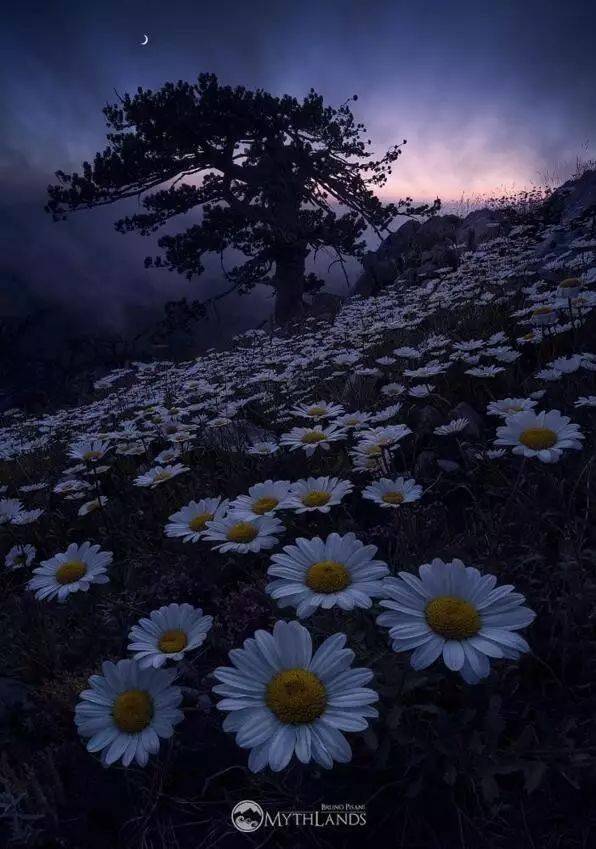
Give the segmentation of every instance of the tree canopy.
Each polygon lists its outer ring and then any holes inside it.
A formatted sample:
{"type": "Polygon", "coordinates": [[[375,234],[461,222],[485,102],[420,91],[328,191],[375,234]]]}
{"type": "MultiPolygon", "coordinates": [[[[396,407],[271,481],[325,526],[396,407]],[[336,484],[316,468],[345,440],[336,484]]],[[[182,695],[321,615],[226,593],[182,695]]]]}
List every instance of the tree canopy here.
{"type": "MultiPolygon", "coordinates": [[[[157,241],[162,254],[145,259],[146,267],[166,268],[186,275],[189,280],[202,274],[205,254],[218,254],[228,284],[224,295],[232,291],[247,292],[259,282],[275,289],[275,319],[283,324],[301,312],[304,293],[322,287],[323,280],[305,272],[307,256],[323,248],[330,249],[340,264],[349,256],[361,258],[366,247],[362,236],[369,226],[382,238],[395,216],[433,214],[440,204],[413,207],[411,199],[384,204],[373,191],[385,184],[405,141],[390,148],[381,159],[372,159],[364,124],[356,123],[348,102],[337,108],[326,106],[313,88],[301,102],[290,96],[276,97],[265,91],[220,85],[215,74],[202,73],[196,83],[166,83],[157,91],[138,89],[135,95],[118,96],[118,102],[103,108],[108,128],[106,148],[95,156],[93,163],[83,162],[82,173],[55,172],[59,184],[49,186],[47,210],[58,221],[74,211],[138,197],[143,211],[120,218],[115,224],[117,231],[151,235],[178,217],[200,208],[201,214],[185,229],[176,233],[166,232],[157,241]],[[224,261],[230,248],[241,254],[244,260],[227,269],[224,261]]],[[[199,315],[205,304],[200,297],[190,306],[199,315]]]]}

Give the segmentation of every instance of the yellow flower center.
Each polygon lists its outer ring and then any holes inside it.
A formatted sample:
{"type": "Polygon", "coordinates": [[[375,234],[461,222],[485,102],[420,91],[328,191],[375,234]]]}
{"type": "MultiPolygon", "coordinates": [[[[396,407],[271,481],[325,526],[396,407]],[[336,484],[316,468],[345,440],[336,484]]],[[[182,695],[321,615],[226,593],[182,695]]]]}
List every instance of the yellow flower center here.
{"type": "Polygon", "coordinates": [[[314,417],[319,417],[325,414],[326,408],[319,406],[314,406],[309,408],[307,412],[308,415],[314,417]]]}
{"type": "Polygon", "coordinates": [[[382,455],[382,449],[380,444],[373,444],[366,449],[366,452],[369,457],[374,457],[382,455]]]}
{"type": "Polygon", "coordinates": [[[553,312],[553,308],[549,306],[543,306],[537,308],[533,311],[533,315],[545,315],[553,312]]]}
{"type": "Polygon", "coordinates": [[[330,493],[319,490],[313,490],[302,498],[302,503],[308,507],[315,507],[322,506],[328,503],[331,497],[330,493]]]}
{"type": "Polygon", "coordinates": [[[100,451],[96,450],[91,450],[83,453],[83,459],[86,461],[93,461],[98,459],[102,456],[100,451]]]}
{"type": "Polygon", "coordinates": [[[81,579],[86,574],[87,570],[86,564],[81,561],[69,561],[60,565],[55,574],[56,581],[61,585],[73,583],[81,579]]]}
{"type": "Polygon", "coordinates": [[[165,470],[162,470],[155,474],[154,479],[153,478],[154,483],[163,481],[168,479],[172,476],[170,472],[165,470]]]}
{"type": "Polygon", "coordinates": [[[164,632],[159,640],[158,645],[160,651],[167,654],[180,652],[185,648],[188,642],[187,634],[183,630],[177,629],[171,629],[164,632]]]}
{"type": "Polygon", "coordinates": [[[533,450],[538,451],[553,447],[557,441],[557,436],[555,432],[548,428],[540,427],[530,428],[522,432],[519,438],[520,442],[525,446],[533,450]]]}
{"type": "Polygon", "coordinates": [[[306,444],[319,442],[325,440],[325,434],[321,431],[307,431],[302,437],[301,441],[306,444]]]}
{"type": "Polygon", "coordinates": [[[574,277],[564,279],[560,284],[559,283],[560,288],[578,288],[581,284],[579,279],[574,277]]]}
{"type": "Polygon", "coordinates": [[[453,596],[440,596],[433,599],[426,605],[425,614],[428,624],[433,631],[447,639],[462,640],[473,636],[480,630],[481,624],[480,615],[474,606],[469,602],[453,596]]]}
{"type": "Polygon", "coordinates": [[[315,592],[328,594],[341,591],[351,584],[351,579],[350,574],[344,565],[338,562],[330,560],[325,560],[314,564],[308,568],[306,579],[306,585],[315,592]]]}
{"type": "Polygon", "coordinates": [[[519,412],[523,410],[523,407],[518,405],[513,405],[506,408],[506,412],[511,413],[519,412]]]}
{"type": "Polygon", "coordinates": [[[267,705],[280,721],[286,724],[298,724],[311,723],[324,713],[327,702],[327,696],[325,687],[318,677],[310,671],[297,668],[282,671],[276,674],[267,685],[265,700],[267,705]]]}
{"type": "Polygon", "coordinates": [[[279,504],[279,500],[273,497],[266,497],[266,496],[256,500],[252,505],[253,512],[258,515],[262,515],[274,509],[279,504]]]}
{"type": "Polygon", "coordinates": [[[257,528],[249,522],[242,521],[235,524],[228,530],[227,539],[236,543],[248,543],[254,540],[258,534],[257,528]]]}
{"type": "Polygon", "coordinates": [[[404,502],[404,497],[402,493],[398,492],[386,492],[382,497],[383,501],[389,504],[398,505],[404,502]]]}
{"type": "Polygon", "coordinates": [[[123,692],[115,699],[112,710],[112,716],[115,724],[121,732],[131,734],[138,734],[150,724],[154,712],[153,701],[148,692],[136,689],[132,689],[123,692]]]}
{"type": "Polygon", "coordinates": [[[189,523],[189,529],[195,532],[198,532],[204,529],[207,522],[213,519],[214,514],[210,512],[205,512],[199,514],[192,519],[189,523]]]}

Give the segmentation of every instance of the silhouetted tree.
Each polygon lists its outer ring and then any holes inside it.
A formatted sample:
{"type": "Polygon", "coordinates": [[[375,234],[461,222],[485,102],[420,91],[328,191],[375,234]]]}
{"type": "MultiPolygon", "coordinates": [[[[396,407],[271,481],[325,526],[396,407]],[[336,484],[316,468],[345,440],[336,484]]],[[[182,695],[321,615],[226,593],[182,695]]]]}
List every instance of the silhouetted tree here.
{"type": "MultiPolygon", "coordinates": [[[[380,237],[395,216],[431,213],[439,206],[413,207],[410,197],[396,204],[382,204],[370,188],[383,186],[402,147],[396,144],[379,161],[366,161],[371,157],[361,136],[367,131],[363,124],[356,124],[347,102],[337,109],[326,106],[313,88],[301,103],[291,96],[275,97],[261,89],[251,92],[242,87],[221,86],[214,74],[200,74],[197,84],[169,82],[156,92],[139,88],[135,96],[123,95],[117,104],[105,106],[108,145],[91,163],[83,163],[82,174],[57,171],[58,185],[50,186],[47,209],[58,221],[69,212],[143,195],[141,212],[116,221],[119,232],[153,233],[174,218],[202,206],[201,220],[178,234],[161,236],[158,243],[164,254],[144,260],[146,267],[168,268],[184,274],[189,279],[204,272],[203,254],[219,253],[222,269],[230,285],[220,297],[232,291],[246,292],[259,282],[275,289],[275,319],[283,323],[301,312],[304,292],[319,289],[323,281],[304,272],[308,253],[330,246],[341,263],[346,256],[361,257],[366,244],[360,238],[369,225],[380,237]],[[227,271],[224,266],[224,252],[232,247],[247,259],[227,271]],[[347,210],[340,215],[331,208],[335,203],[347,210]]],[[[198,301],[191,306],[200,313],[203,304],[198,301]]]]}

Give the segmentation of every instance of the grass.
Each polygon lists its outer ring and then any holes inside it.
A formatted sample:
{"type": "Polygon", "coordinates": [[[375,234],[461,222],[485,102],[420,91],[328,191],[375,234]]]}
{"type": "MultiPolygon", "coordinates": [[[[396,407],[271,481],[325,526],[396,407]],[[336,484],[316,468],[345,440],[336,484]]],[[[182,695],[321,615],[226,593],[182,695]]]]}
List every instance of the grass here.
{"type": "MultiPolygon", "coordinates": [[[[182,458],[191,471],[152,491],[133,486],[134,476],[147,459],[114,455],[100,488],[109,499],[107,508],[78,519],[77,504],[47,490],[27,494],[27,507],[44,506],[45,514],[32,526],[2,526],[2,543],[31,542],[38,550],[38,561],[64,549],[69,542],[89,539],[115,554],[108,585],[70,596],[66,604],[37,602],[26,589],[29,570],[0,571],[0,662],[4,679],[14,682],[12,699],[0,717],[0,826],[9,845],[69,849],[124,846],[145,849],[253,846],[345,847],[364,838],[394,847],[588,849],[593,832],[595,673],[596,541],[594,531],[595,470],[591,438],[582,451],[569,451],[552,467],[508,454],[492,462],[477,455],[492,445],[497,419],[484,414],[489,399],[528,394],[538,386],[532,375],[555,355],[588,350],[595,326],[593,320],[536,346],[522,347],[522,357],[493,380],[476,380],[460,364],[434,380],[436,392],[428,401],[406,400],[399,416],[414,432],[392,456],[392,473],[413,475],[426,490],[421,501],[385,512],[359,496],[370,476],[355,474],[344,442],[306,462],[301,451],[254,458],[240,452],[247,424],[279,434],[290,428],[269,413],[304,395],[344,403],[347,408],[380,409],[388,403],[372,378],[346,387],[346,373],[333,377],[333,364],[303,375],[296,385],[266,384],[267,399],[244,406],[240,424],[198,440],[182,458]],[[394,654],[370,612],[322,611],[306,621],[315,643],[339,629],[347,634],[358,665],[371,666],[380,700],[380,717],[366,732],[351,735],[353,762],[328,771],[295,763],[281,773],[250,774],[246,754],[221,727],[222,716],[215,707],[213,668],[227,662],[227,652],[260,628],[269,629],[282,614],[264,592],[269,555],[220,555],[204,543],[183,544],[162,534],[169,515],[193,498],[219,494],[233,498],[261,479],[296,479],[319,474],[353,479],[356,490],[328,515],[283,513],[285,545],[297,537],[354,531],[363,542],[376,545],[393,573],[412,570],[435,557],[458,558],[515,586],[539,615],[526,634],[532,650],[517,662],[494,662],[490,677],[472,688],[437,663],[420,673],[410,669],[407,654],[394,654]],[[125,657],[128,630],[141,616],[170,601],[187,601],[214,615],[215,624],[204,647],[181,664],[185,720],[145,769],[101,768],[78,738],[72,716],[79,693],[104,660],[125,657]],[[240,799],[256,799],[266,810],[307,809],[336,802],[366,803],[366,829],[275,829],[241,837],[230,824],[230,809],[240,799]],[[463,400],[479,415],[479,435],[438,438],[422,422],[420,408],[431,407],[442,420],[463,400]]],[[[369,364],[399,345],[415,345],[434,332],[455,339],[482,338],[505,328],[512,339],[519,333],[510,314],[524,301],[519,285],[507,303],[437,308],[414,329],[381,332],[377,341],[366,341],[373,310],[353,337],[369,364]]],[[[15,494],[22,483],[56,479],[68,464],[63,440],[49,440],[47,447],[2,463],[0,476],[15,494]]],[[[581,370],[548,387],[547,407],[570,412],[588,437],[591,427],[590,408],[573,409],[573,400],[594,391],[593,373],[581,370]]],[[[387,369],[383,382],[400,379],[400,365],[387,369]]],[[[230,375],[230,392],[251,392],[230,375]]],[[[169,377],[164,391],[174,398],[178,386],[169,377]]],[[[386,311],[380,298],[375,316],[382,322],[386,311]]],[[[168,443],[151,446],[153,456],[168,443]]]]}

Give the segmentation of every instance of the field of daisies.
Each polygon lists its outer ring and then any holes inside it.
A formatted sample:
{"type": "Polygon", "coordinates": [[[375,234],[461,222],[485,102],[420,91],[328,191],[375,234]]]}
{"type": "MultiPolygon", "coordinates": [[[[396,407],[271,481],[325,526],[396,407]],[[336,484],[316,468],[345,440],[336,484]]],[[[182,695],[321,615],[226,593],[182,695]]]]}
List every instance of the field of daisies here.
{"type": "Polygon", "coordinates": [[[193,362],[135,362],[100,379],[92,402],[29,419],[15,410],[3,414],[0,431],[0,625],[0,839],[13,846],[82,847],[333,846],[363,839],[363,831],[290,829],[239,835],[229,815],[238,800],[253,799],[271,812],[344,802],[367,805],[366,836],[398,847],[588,847],[594,838],[596,542],[594,538],[594,463],[596,238],[579,223],[563,257],[545,252],[552,228],[536,224],[516,227],[416,288],[397,283],[375,298],[347,300],[333,321],[310,319],[295,333],[246,332],[228,351],[210,352],[193,362]]]}

